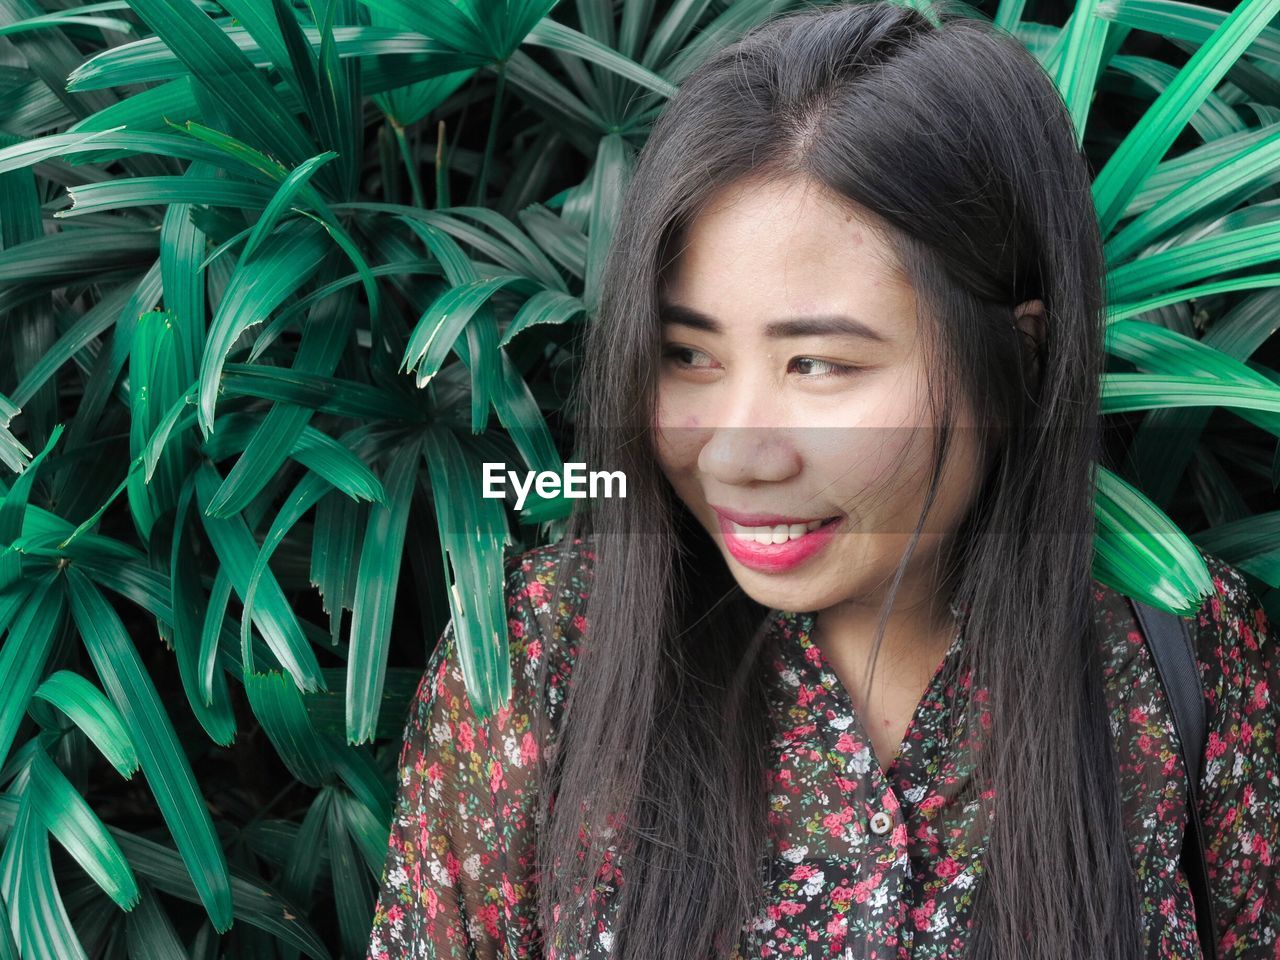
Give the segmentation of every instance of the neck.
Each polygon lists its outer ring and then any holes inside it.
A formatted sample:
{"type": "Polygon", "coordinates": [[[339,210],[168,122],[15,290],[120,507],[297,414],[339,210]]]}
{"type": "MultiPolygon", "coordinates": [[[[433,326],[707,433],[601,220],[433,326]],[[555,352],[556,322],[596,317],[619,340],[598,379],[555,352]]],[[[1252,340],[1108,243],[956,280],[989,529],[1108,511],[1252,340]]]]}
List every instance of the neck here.
{"type": "MultiPolygon", "coordinates": [[[[888,618],[878,660],[883,663],[928,669],[937,664],[955,636],[956,621],[950,610],[950,602],[946,595],[936,595],[919,600],[902,599],[901,592],[888,618]]],[[[860,675],[870,656],[880,616],[880,601],[865,602],[859,598],[838,603],[819,612],[813,626],[813,640],[831,663],[843,665],[850,672],[860,675]]]]}

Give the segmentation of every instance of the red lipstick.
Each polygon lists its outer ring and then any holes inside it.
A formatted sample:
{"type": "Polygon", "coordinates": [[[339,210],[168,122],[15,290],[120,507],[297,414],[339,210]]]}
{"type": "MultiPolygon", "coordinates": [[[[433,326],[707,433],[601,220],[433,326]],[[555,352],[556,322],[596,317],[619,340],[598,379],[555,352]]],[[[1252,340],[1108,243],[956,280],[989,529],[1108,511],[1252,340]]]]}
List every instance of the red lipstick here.
{"type": "Polygon", "coordinates": [[[804,523],[816,518],[790,518],[766,514],[749,514],[725,511],[715,508],[717,514],[718,524],[727,549],[734,558],[744,565],[761,572],[776,573],[789,570],[816,554],[829,542],[841,524],[841,517],[831,518],[821,526],[798,537],[779,543],[763,544],[734,533],[733,520],[745,526],[772,526],[784,523],[804,523]]]}

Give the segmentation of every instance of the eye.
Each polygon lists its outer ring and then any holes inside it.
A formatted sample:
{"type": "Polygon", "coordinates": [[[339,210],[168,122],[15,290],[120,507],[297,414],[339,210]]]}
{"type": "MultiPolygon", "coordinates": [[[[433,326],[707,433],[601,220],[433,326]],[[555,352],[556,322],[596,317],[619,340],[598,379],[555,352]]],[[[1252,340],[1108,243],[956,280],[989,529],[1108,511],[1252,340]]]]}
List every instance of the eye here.
{"type": "MultiPolygon", "coordinates": [[[[809,380],[824,380],[850,376],[860,371],[863,367],[841,364],[809,357],[794,357],[792,363],[814,365],[824,371],[800,377],[809,380]]],[[[708,366],[687,362],[682,355],[695,355],[706,357],[704,353],[692,348],[675,345],[667,345],[661,355],[681,369],[698,370],[713,369],[708,366]]]]}
{"type": "Polygon", "coordinates": [[[684,347],[676,345],[668,345],[663,350],[662,354],[663,358],[668,359],[674,362],[680,367],[687,367],[693,369],[709,369],[686,363],[679,355],[697,354],[705,357],[706,355],[692,348],[684,347]]]}
{"type": "Polygon", "coordinates": [[[810,377],[804,379],[824,379],[832,377],[840,377],[852,375],[862,368],[859,367],[839,364],[828,361],[805,357],[798,357],[793,360],[802,364],[814,364],[826,368],[829,372],[810,377]]]}

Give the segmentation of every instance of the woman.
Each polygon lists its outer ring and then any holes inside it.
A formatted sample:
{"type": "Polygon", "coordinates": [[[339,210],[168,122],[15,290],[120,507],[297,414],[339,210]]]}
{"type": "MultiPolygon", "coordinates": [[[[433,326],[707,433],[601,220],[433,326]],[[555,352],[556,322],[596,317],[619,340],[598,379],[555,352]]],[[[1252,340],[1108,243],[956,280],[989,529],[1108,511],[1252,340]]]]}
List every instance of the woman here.
{"type": "MultiPolygon", "coordinates": [[[[685,80],[643,149],[618,222],[577,395],[582,462],[626,472],[627,499],[587,501],[563,542],[506,561],[514,699],[492,722],[477,722],[465,690],[450,626],[430,660],[405,732],[400,789],[369,957],[942,958],[1061,960],[1199,956],[1192,900],[1179,864],[1186,781],[1168,703],[1124,597],[1092,580],[1092,465],[1098,454],[1104,264],[1086,164],[1055,86],[1019,42],[960,16],[933,19],[889,2],[812,9],[773,20],[709,59],[685,80]]],[[[1274,686],[1280,669],[1264,612],[1239,571],[1206,553],[1215,588],[1192,622],[1205,683],[1210,732],[1200,796],[1223,957],[1280,956],[1280,778],[1274,686]]]]}

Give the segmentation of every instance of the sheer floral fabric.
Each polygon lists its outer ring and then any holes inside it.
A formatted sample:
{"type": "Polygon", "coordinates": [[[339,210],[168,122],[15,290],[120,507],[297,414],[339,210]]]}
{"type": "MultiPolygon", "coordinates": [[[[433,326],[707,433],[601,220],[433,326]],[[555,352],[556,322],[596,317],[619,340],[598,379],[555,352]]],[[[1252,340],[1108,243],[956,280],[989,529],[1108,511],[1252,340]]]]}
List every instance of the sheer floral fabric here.
{"type": "MultiPolygon", "coordinates": [[[[986,694],[957,669],[957,653],[969,638],[959,630],[913,715],[898,755],[885,771],[877,761],[844,688],[810,635],[815,618],[807,612],[773,611],[765,658],[771,684],[770,836],[775,855],[762,910],[745,924],[734,959],[818,957],[856,960],[928,960],[963,957],[986,833],[975,817],[981,806],[956,718],[971,708],[984,718],[986,694]]],[[[513,700],[486,724],[477,721],[466,693],[451,624],[429,660],[404,730],[397,801],[366,960],[535,958],[543,956],[536,916],[533,865],[539,741],[533,730],[536,711],[545,711],[554,731],[587,626],[582,615],[591,580],[592,542],[574,540],[573,574],[555,585],[556,547],[540,547],[507,559],[506,598],[513,677],[513,700]],[[547,681],[536,681],[545,656],[547,681]]],[[[1280,708],[1280,660],[1265,612],[1237,569],[1204,553],[1215,584],[1193,623],[1210,721],[1200,801],[1222,958],[1280,959],[1280,708]]],[[[1186,819],[1185,774],[1170,711],[1148,649],[1123,595],[1094,583],[1110,720],[1118,744],[1126,829],[1141,894],[1150,957],[1184,960],[1199,956],[1193,901],[1178,859],[1186,819]]],[[[584,959],[608,957],[613,935],[613,906],[626,874],[625,857],[618,857],[590,893],[598,918],[596,938],[584,959]]]]}

